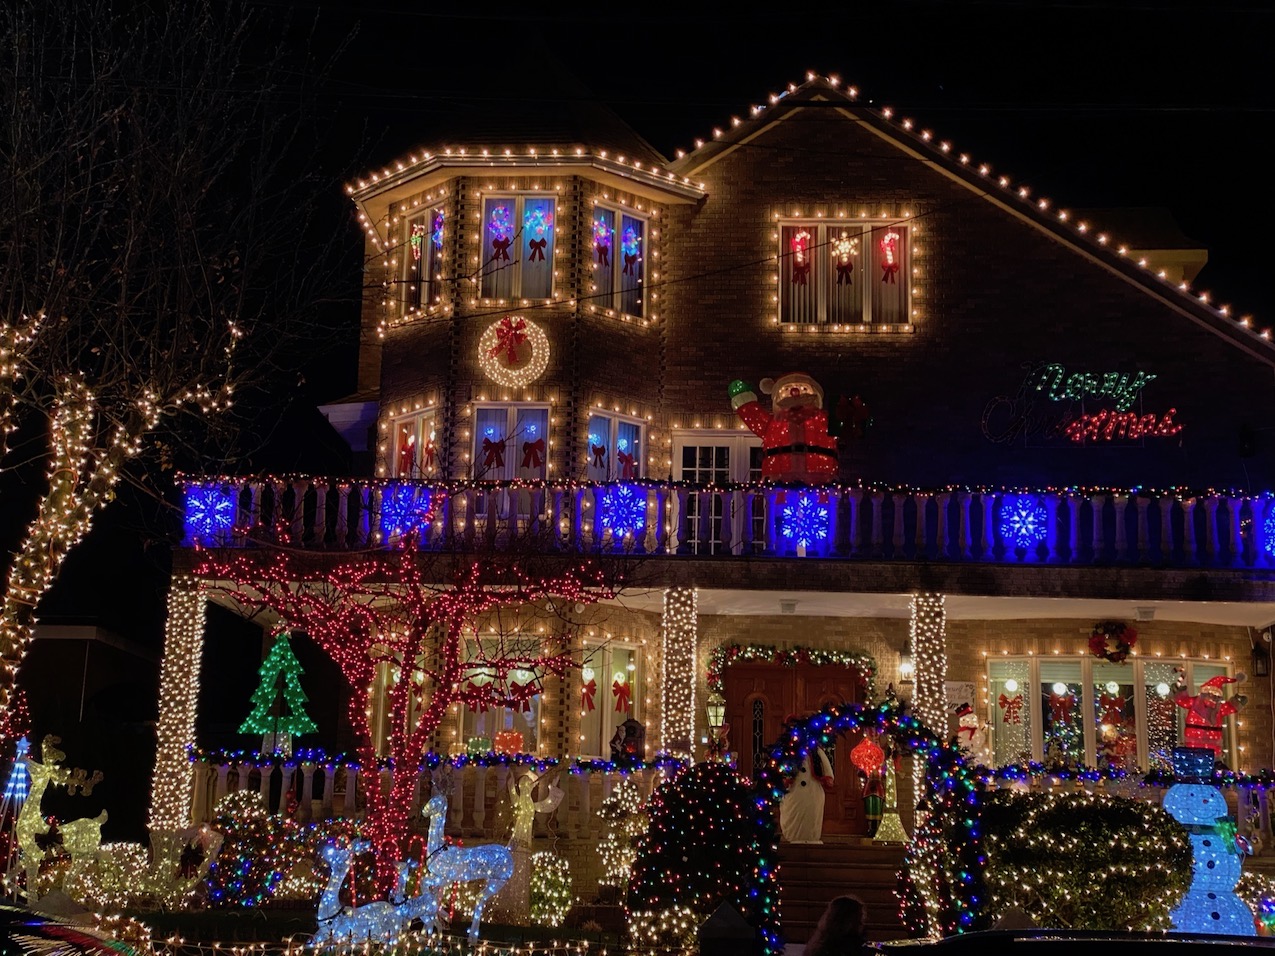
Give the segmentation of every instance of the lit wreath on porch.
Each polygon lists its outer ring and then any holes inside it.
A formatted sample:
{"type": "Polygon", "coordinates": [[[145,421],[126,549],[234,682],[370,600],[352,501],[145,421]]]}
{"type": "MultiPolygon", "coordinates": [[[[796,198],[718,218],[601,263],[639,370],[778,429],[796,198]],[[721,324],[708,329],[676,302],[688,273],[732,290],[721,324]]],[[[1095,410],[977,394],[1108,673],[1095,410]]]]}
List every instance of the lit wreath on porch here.
{"type": "Polygon", "coordinates": [[[508,387],[520,387],[532,383],[542,375],[547,367],[550,349],[544,329],[520,316],[508,315],[486,328],[479,339],[478,360],[483,372],[496,383],[508,387]]]}
{"type": "Polygon", "coordinates": [[[1115,621],[1103,621],[1096,624],[1092,630],[1088,645],[1093,656],[1115,663],[1121,663],[1128,657],[1137,640],[1137,630],[1123,622],[1115,621]]]}

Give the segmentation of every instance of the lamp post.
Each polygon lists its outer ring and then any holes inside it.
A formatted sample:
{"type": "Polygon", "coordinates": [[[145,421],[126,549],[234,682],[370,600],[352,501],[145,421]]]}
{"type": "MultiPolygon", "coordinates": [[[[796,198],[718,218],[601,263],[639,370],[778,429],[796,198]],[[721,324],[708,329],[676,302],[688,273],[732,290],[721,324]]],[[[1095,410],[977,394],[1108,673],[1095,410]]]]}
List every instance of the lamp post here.
{"type": "Polygon", "coordinates": [[[727,734],[730,726],[725,722],[726,701],[719,691],[715,690],[709,694],[705,705],[707,714],[709,731],[708,756],[714,759],[724,759],[728,746],[727,734]]]}

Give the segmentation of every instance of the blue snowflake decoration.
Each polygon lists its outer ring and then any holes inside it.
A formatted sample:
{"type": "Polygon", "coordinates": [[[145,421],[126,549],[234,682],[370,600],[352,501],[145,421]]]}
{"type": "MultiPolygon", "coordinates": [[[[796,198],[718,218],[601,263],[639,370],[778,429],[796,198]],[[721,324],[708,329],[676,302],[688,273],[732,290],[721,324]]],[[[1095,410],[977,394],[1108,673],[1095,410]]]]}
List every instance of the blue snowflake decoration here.
{"type": "Polygon", "coordinates": [[[233,527],[237,508],[237,494],[228,486],[199,485],[187,487],[185,491],[185,508],[184,525],[187,539],[193,542],[210,543],[223,542],[233,527]]]}
{"type": "Polygon", "coordinates": [[[646,522],[647,499],[645,495],[630,485],[620,485],[609,488],[603,497],[600,520],[602,528],[611,531],[616,538],[640,534],[644,531],[646,522]]]}
{"type": "Polygon", "coordinates": [[[1275,557],[1275,513],[1271,513],[1265,520],[1263,524],[1263,542],[1262,546],[1265,553],[1271,557],[1275,557]]]}
{"type": "Polygon", "coordinates": [[[1035,498],[1024,496],[1005,496],[1000,511],[1001,526],[1000,533],[1003,540],[1014,548],[1033,549],[1045,541],[1047,532],[1047,514],[1045,508],[1035,498]]]}
{"type": "Polygon", "coordinates": [[[382,490],[380,528],[386,539],[403,536],[411,532],[421,535],[433,518],[431,490],[417,485],[405,483],[389,483],[382,490]]]}
{"type": "Polygon", "coordinates": [[[826,504],[821,504],[817,494],[809,493],[802,493],[791,497],[782,508],[780,515],[780,526],[783,537],[800,547],[810,548],[819,543],[826,541],[830,532],[830,511],[826,504]]]}

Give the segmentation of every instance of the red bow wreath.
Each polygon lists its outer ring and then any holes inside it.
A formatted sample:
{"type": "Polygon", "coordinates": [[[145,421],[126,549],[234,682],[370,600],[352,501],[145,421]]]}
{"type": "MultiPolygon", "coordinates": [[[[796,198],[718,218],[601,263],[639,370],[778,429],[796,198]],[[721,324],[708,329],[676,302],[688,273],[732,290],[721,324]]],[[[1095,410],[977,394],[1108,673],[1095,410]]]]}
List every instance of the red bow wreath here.
{"type": "Polygon", "coordinates": [[[591,679],[582,685],[580,693],[581,695],[581,710],[587,712],[592,712],[595,708],[594,698],[596,693],[596,679],[591,679]]]}
{"type": "Polygon", "coordinates": [[[501,439],[494,442],[489,438],[484,438],[482,447],[484,457],[483,468],[503,468],[506,439],[501,439]]]}
{"type": "Polygon", "coordinates": [[[618,681],[613,681],[612,692],[616,699],[615,708],[615,713],[626,712],[630,709],[630,704],[631,688],[627,682],[622,682],[618,681]]]}
{"type": "Polygon", "coordinates": [[[1021,711],[1023,704],[1022,694],[1018,694],[1013,697],[1008,697],[1002,693],[999,697],[999,705],[1003,709],[1002,722],[1008,724],[1021,724],[1021,711]]]}
{"type": "Polygon", "coordinates": [[[1121,663],[1127,658],[1137,640],[1137,631],[1125,623],[1117,621],[1101,621],[1094,626],[1088,645],[1092,655],[1114,663],[1121,663]]]}
{"type": "Polygon", "coordinates": [[[500,322],[496,329],[496,344],[488,350],[488,356],[495,359],[502,351],[506,353],[506,361],[508,365],[513,366],[518,362],[517,349],[525,342],[527,338],[525,321],[520,317],[505,316],[500,322]]]}
{"type": "Polygon", "coordinates": [[[545,447],[544,438],[533,441],[524,441],[522,446],[523,456],[521,464],[521,468],[538,468],[542,466],[545,447]]]}
{"type": "Polygon", "coordinates": [[[621,480],[630,480],[636,477],[636,463],[633,455],[620,450],[617,454],[617,459],[621,467],[621,480]]]}

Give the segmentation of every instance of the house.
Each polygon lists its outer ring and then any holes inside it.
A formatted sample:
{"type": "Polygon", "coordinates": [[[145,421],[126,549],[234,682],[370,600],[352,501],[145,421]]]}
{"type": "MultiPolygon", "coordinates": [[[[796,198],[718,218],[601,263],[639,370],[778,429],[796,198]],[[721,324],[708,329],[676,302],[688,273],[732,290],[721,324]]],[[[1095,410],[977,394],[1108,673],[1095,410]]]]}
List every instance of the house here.
{"type": "MultiPolygon", "coordinates": [[[[361,550],[400,546],[390,504],[427,490],[432,504],[419,526],[421,554],[460,552],[534,526],[552,555],[622,555],[640,565],[642,585],[578,631],[595,649],[587,670],[540,676],[530,707],[450,712],[432,745],[444,755],[517,729],[525,751],[543,758],[604,758],[622,716],[645,729],[645,757],[699,755],[711,732],[706,702],[720,691],[731,749],[743,770],[759,767],[785,719],[841,700],[879,699],[891,683],[929,727],[951,735],[963,703],[986,725],[991,765],[1028,768],[1036,761],[1122,771],[1163,768],[1184,724],[1174,682],[1246,693],[1248,704],[1226,722],[1219,756],[1242,776],[1272,766],[1270,626],[1275,620],[1275,509],[1265,485],[1275,459],[1265,424],[1275,385],[1271,331],[1192,290],[1203,253],[1144,217],[1135,243],[1103,223],[1100,211],[1073,213],[903,112],[864,103],[852,87],[815,75],[709,129],[693,151],[668,161],[612,117],[550,116],[463,142],[442,137],[347,187],[366,237],[373,289],[363,306],[358,395],[324,409],[359,442],[375,421],[375,472],[356,476],[190,476],[186,550],[178,555],[170,603],[152,823],[174,827],[203,816],[234,778],[261,785],[249,758],[184,759],[197,707],[202,598],[191,575],[196,543],[228,552],[253,546],[243,528],[284,526],[319,569],[361,550]],[[772,400],[810,405],[819,394],[838,435],[762,440],[735,411],[763,423],[772,400]]],[[[617,775],[573,774],[555,824],[582,886],[597,880],[595,807],[617,775]]],[[[285,788],[304,776],[302,813],[357,812],[356,771],[311,757],[281,767],[285,788]]],[[[464,833],[494,838],[506,768],[469,767],[451,822],[464,833]]],[[[824,834],[852,839],[867,827],[849,746],[838,746],[824,834]]],[[[1262,787],[1235,787],[1244,829],[1268,829],[1262,787]]]]}

